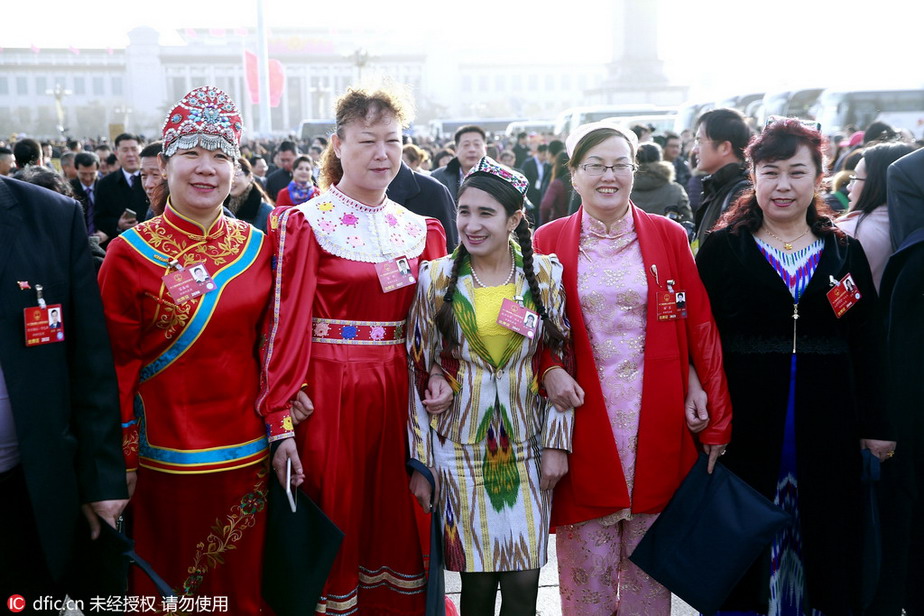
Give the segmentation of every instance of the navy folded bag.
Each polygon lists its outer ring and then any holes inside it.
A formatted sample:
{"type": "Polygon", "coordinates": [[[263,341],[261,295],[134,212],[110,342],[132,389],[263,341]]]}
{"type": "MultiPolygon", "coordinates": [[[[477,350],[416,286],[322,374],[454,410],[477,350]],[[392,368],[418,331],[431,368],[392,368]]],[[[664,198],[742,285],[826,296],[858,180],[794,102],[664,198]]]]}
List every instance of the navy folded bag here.
{"type": "Polygon", "coordinates": [[[711,475],[707,473],[708,456],[702,453],[670,501],[630,557],[632,562],[687,603],[704,614],[717,612],[736,584],[777,533],[792,521],[790,516],[718,462],[711,475]]]}

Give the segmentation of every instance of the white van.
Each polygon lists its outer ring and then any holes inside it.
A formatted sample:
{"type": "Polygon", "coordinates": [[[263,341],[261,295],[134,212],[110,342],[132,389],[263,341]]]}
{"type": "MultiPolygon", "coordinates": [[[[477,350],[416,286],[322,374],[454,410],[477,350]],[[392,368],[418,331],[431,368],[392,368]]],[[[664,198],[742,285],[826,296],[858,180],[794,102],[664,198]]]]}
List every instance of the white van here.
{"type": "Polygon", "coordinates": [[[816,120],[820,122],[822,130],[826,135],[844,131],[851,126],[858,130],[863,130],[875,121],[883,121],[897,129],[905,129],[914,134],[915,138],[924,138],[924,88],[855,91],[831,89],[822,92],[813,110],[816,120]]]}
{"type": "Polygon", "coordinates": [[[623,118],[633,116],[648,116],[672,114],[676,112],[676,107],[660,107],[653,104],[632,104],[630,105],[604,105],[575,107],[565,110],[557,116],[554,129],[555,134],[564,139],[576,128],[581,125],[610,118],[623,118]]]}

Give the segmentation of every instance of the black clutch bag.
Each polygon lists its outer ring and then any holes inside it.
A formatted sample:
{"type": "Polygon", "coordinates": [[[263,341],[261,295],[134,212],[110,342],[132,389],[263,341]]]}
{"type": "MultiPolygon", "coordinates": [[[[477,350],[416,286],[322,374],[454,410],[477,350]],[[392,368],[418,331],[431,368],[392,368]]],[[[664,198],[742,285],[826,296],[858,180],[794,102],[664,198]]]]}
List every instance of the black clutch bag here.
{"type": "Polygon", "coordinates": [[[268,480],[268,517],[263,572],[263,597],[278,616],[299,616],[313,613],[342,542],[344,534],[301,489],[293,489],[297,511],[292,512],[285,491],[274,475],[268,480]]]}
{"type": "Polygon", "coordinates": [[[718,462],[711,475],[707,473],[708,456],[701,454],[695,465],[681,484],[668,504],[632,554],[629,559],[673,593],[704,614],[716,612],[748,569],[771,541],[777,532],[791,522],[791,516],[778,507],[718,462]]]}

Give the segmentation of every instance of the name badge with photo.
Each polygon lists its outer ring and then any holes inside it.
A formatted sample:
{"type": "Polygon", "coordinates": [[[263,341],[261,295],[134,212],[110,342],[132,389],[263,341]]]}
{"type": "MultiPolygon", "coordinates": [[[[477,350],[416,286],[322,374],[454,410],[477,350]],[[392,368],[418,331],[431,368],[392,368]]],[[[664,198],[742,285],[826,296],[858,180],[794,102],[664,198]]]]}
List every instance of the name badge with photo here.
{"type": "Polygon", "coordinates": [[[535,337],[540,317],[537,313],[528,309],[516,302],[508,298],[505,298],[496,321],[499,325],[531,339],[535,337]]]}
{"type": "Polygon", "coordinates": [[[203,294],[214,291],[217,287],[213,280],[204,263],[195,263],[183,269],[170,272],[162,278],[168,292],[176,304],[182,304],[203,294]]]}
{"type": "Polygon", "coordinates": [[[680,318],[687,318],[686,297],[685,291],[680,290],[678,291],[671,291],[659,292],[656,294],[657,302],[656,313],[657,319],[662,321],[673,320],[680,318]]]}
{"type": "Polygon", "coordinates": [[[24,309],[25,333],[25,343],[27,347],[61,342],[65,340],[63,314],[60,304],[43,306],[35,306],[24,309]]]}
{"type": "Polygon", "coordinates": [[[861,294],[850,273],[848,273],[832,288],[827,293],[827,298],[837,318],[840,318],[861,299],[861,294]]]}
{"type": "Polygon", "coordinates": [[[409,260],[405,257],[374,264],[383,293],[386,293],[415,284],[416,280],[412,273],[409,260]]]}

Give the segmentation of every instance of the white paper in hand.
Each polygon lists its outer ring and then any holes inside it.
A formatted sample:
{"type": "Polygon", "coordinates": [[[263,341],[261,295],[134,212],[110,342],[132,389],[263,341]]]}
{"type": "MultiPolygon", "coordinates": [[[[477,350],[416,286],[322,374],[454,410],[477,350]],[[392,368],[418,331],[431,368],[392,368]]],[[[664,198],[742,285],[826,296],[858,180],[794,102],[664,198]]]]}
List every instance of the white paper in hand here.
{"type": "Polygon", "coordinates": [[[290,506],[292,512],[295,513],[296,511],[296,502],[294,496],[292,492],[291,477],[291,471],[292,463],[291,458],[287,459],[286,482],[286,493],[290,506]]]}

